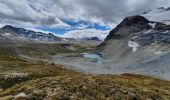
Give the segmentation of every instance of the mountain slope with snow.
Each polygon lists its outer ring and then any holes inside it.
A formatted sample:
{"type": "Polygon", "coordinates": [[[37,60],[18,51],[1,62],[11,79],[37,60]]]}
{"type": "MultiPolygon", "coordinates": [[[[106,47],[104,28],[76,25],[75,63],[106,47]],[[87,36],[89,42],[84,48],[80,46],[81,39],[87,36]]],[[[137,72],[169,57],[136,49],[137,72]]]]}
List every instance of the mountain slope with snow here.
{"type": "Polygon", "coordinates": [[[18,40],[30,41],[43,42],[63,42],[65,41],[61,38],[56,36],[51,33],[46,34],[48,33],[37,32],[30,30],[29,30],[22,28],[18,28],[8,25],[5,26],[0,29],[0,35],[7,38],[15,40],[15,39],[18,40]]]}
{"type": "Polygon", "coordinates": [[[98,46],[97,49],[104,57],[108,59],[108,62],[104,65],[110,67],[110,69],[108,73],[114,73],[118,74],[125,73],[135,73],[160,77],[167,79],[170,79],[170,72],[169,74],[170,68],[170,64],[169,60],[170,54],[170,26],[160,22],[156,22],[150,21],[145,18],[141,16],[132,16],[124,19],[116,28],[111,31],[103,43],[98,46]]]}

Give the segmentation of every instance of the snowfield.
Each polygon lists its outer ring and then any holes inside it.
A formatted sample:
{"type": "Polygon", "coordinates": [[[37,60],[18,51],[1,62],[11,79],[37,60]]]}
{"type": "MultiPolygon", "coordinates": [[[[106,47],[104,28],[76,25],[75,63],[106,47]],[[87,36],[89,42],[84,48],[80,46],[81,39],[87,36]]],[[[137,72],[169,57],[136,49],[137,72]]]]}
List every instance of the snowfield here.
{"type": "Polygon", "coordinates": [[[136,52],[138,48],[139,47],[141,46],[137,43],[133,41],[129,41],[128,44],[129,47],[133,49],[133,52],[136,52]]]}

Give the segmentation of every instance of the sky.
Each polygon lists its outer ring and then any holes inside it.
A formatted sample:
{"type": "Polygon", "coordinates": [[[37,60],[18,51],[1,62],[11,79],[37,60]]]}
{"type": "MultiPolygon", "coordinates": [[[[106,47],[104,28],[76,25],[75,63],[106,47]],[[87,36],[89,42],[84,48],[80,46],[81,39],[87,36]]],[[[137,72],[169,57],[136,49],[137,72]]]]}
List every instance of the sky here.
{"type": "Polygon", "coordinates": [[[58,36],[65,37],[70,37],[70,38],[74,37],[76,38],[92,36],[96,37],[100,37],[101,39],[105,38],[111,29],[112,29],[124,19],[124,17],[141,14],[143,12],[154,8],[161,7],[166,7],[170,6],[170,0],[0,0],[0,25],[1,27],[5,25],[11,25],[44,32],[50,32],[54,33],[58,36]]]}

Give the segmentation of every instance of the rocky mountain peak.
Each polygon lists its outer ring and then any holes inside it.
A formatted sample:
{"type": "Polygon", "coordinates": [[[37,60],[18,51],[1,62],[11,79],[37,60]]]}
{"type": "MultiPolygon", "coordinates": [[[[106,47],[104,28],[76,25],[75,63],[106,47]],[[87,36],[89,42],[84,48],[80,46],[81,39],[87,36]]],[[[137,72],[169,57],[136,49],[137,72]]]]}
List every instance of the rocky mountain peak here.
{"type": "Polygon", "coordinates": [[[151,29],[152,27],[153,26],[149,25],[150,21],[145,18],[145,17],[137,15],[138,16],[134,16],[126,17],[115,29],[111,30],[109,34],[105,40],[106,41],[108,41],[110,39],[120,39],[121,37],[125,37],[137,32],[139,32],[145,29],[151,29]]]}
{"type": "Polygon", "coordinates": [[[150,21],[145,18],[145,17],[137,15],[138,16],[133,16],[127,17],[124,19],[120,25],[124,26],[128,26],[136,24],[142,24],[140,25],[144,24],[148,24],[150,21]]]}
{"type": "Polygon", "coordinates": [[[127,41],[123,44],[127,44],[125,43],[132,40],[136,43],[137,43],[141,46],[143,46],[153,43],[151,44],[159,42],[160,43],[170,43],[169,33],[170,31],[170,25],[167,25],[161,22],[155,22],[147,20],[145,17],[139,16],[129,16],[131,17],[126,17],[115,29],[111,30],[109,34],[103,43],[98,46],[97,49],[99,50],[103,50],[107,44],[111,41],[117,40],[118,41],[127,41]]]}
{"type": "Polygon", "coordinates": [[[30,30],[28,30],[23,28],[19,28],[9,25],[7,25],[3,27],[0,29],[0,35],[7,38],[15,40],[19,40],[30,41],[45,42],[63,42],[62,39],[62,38],[55,36],[51,33],[47,33],[49,34],[41,32],[37,32],[30,30]]]}
{"type": "Polygon", "coordinates": [[[6,26],[2,27],[3,29],[12,28],[14,27],[11,25],[4,25],[6,26]]]}
{"type": "Polygon", "coordinates": [[[3,30],[14,30],[16,28],[11,25],[5,25],[5,26],[0,29],[3,30]]]}

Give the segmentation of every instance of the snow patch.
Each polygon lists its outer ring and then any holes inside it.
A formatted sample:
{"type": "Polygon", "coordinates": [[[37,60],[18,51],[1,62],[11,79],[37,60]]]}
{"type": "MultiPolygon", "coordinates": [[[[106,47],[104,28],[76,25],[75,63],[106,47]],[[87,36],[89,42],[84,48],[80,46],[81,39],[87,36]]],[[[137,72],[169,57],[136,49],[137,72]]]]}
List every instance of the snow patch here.
{"type": "Polygon", "coordinates": [[[136,52],[138,48],[139,47],[141,46],[137,43],[133,41],[128,41],[128,46],[133,49],[133,52],[136,52]]]}
{"type": "Polygon", "coordinates": [[[153,53],[156,55],[162,54],[162,51],[157,51],[153,53]]]}
{"type": "Polygon", "coordinates": [[[161,33],[168,33],[170,31],[167,30],[163,32],[161,33]]]}
{"type": "Polygon", "coordinates": [[[153,29],[154,28],[156,24],[157,23],[149,23],[150,27],[151,25],[153,29]]]}
{"type": "Polygon", "coordinates": [[[139,36],[133,36],[132,39],[135,39],[139,36]]]}
{"type": "Polygon", "coordinates": [[[153,30],[152,29],[149,30],[144,33],[145,34],[149,33],[153,30]]]}

